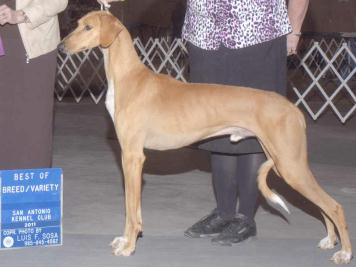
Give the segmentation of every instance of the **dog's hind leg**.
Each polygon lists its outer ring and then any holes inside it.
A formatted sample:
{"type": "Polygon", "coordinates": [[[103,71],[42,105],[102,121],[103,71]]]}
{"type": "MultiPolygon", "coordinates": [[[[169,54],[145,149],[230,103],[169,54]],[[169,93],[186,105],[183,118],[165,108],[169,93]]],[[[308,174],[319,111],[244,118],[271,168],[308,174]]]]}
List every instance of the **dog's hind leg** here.
{"type": "Polygon", "coordinates": [[[130,256],[135,250],[137,237],[142,230],[141,201],[142,175],[142,170],[145,157],[142,151],[138,152],[123,149],[122,154],[122,158],[125,186],[125,200],[126,214],[125,229],[123,237],[118,237],[113,240],[111,244],[114,255],[130,256]]]}
{"type": "MultiPolygon", "coordinates": [[[[341,250],[335,253],[332,258],[332,261],[337,264],[348,263],[352,260],[352,249],[345,218],[342,206],[338,203],[321,188],[315,179],[307,164],[303,162],[299,164],[295,161],[284,166],[282,162],[279,162],[278,168],[286,182],[293,188],[320,208],[331,220],[335,224],[340,236],[341,246],[341,250]]],[[[332,243],[333,241],[333,232],[331,223],[327,218],[326,224],[332,243]]]]}

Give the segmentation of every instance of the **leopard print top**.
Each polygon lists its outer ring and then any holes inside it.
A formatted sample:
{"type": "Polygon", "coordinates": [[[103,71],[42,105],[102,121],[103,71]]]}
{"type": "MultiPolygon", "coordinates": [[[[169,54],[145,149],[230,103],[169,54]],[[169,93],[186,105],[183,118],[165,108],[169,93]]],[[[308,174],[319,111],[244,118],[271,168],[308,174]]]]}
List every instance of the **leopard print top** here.
{"type": "Polygon", "coordinates": [[[217,50],[222,45],[228,48],[235,49],[241,48],[257,44],[277,38],[290,32],[291,28],[288,16],[286,4],[285,0],[188,0],[186,13],[182,33],[182,37],[196,46],[208,50],[217,50]]]}

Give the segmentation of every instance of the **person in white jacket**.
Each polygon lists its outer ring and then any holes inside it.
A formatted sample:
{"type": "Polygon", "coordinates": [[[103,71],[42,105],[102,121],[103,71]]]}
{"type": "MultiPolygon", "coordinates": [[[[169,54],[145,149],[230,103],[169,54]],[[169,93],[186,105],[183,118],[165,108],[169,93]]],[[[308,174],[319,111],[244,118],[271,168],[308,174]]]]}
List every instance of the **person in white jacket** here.
{"type": "Polygon", "coordinates": [[[57,46],[60,40],[59,27],[57,15],[67,7],[68,0],[0,0],[0,36],[2,40],[5,54],[0,59],[0,169],[41,168],[50,167],[52,163],[52,138],[54,87],[57,61],[57,46]]]}

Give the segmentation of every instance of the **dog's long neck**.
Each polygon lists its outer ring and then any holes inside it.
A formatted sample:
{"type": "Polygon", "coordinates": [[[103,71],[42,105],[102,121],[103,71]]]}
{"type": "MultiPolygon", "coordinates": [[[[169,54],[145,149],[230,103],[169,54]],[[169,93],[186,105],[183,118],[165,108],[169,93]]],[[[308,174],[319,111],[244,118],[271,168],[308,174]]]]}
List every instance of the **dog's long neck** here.
{"type": "Polygon", "coordinates": [[[126,29],[123,29],[108,49],[105,61],[105,66],[107,73],[108,78],[113,78],[114,76],[118,83],[121,80],[126,78],[129,74],[143,67],[144,67],[133,45],[132,39],[129,33],[126,29]]]}
{"type": "Polygon", "coordinates": [[[114,121],[115,112],[125,107],[121,104],[130,94],[135,93],[132,87],[127,86],[134,81],[138,73],[146,68],[138,56],[133,44],[132,39],[128,31],[124,29],[113,42],[109,48],[103,50],[104,58],[105,70],[108,83],[108,89],[105,104],[111,116],[114,121]]]}

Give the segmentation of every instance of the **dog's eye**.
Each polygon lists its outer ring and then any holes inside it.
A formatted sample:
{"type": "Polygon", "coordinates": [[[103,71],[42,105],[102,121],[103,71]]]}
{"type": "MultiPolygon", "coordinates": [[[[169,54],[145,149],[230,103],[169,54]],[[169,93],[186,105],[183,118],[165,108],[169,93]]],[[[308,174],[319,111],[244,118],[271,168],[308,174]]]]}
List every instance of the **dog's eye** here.
{"type": "Polygon", "coordinates": [[[90,31],[93,27],[89,25],[87,25],[83,28],[87,31],[90,31]]]}

